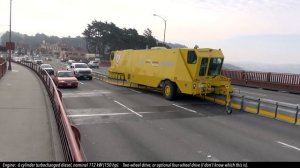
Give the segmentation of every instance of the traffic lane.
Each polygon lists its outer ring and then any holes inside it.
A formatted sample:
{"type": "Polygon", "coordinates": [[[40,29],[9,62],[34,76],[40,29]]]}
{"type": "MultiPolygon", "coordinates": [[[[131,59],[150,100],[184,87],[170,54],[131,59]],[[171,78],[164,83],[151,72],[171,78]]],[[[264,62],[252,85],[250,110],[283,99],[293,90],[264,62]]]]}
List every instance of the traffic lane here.
{"type": "MultiPolygon", "coordinates": [[[[300,155],[299,151],[278,143],[281,142],[295,146],[299,145],[299,134],[297,129],[292,129],[296,136],[291,137],[286,137],[275,131],[265,130],[260,131],[261,128],[253,126],[253,119],[249,125],[244,126],[245,123],[232,122],[232,120],[244,119],[248,120],[249,116],[236,115],[230,116],[228,123],[224,117],[219,115],[212,118],[202,117],[176,118],[166,119],[147,120],[145,116],[141,119],[134,121],[116,122],[88,125],[80,125],[78,126],[83,136],[82,141],[82,146],[89,161],[170,161],[297,161],[300,155]]],[[[254,116],[255,124],[257,118],[254,116]]]]}
{"type": "Polygon", "coordinates": [[[283,102],[294,104],[300,104],[300,94],[288,93],[289,92],[274,91],[258,88],[245,87],[241,86],[236,86],[234,85],[233,87],[238,90],[235,93],[242,95],[248,96],[256,98],[261,98],[266,99],[283,102]]]}
{"type": "MultiPolygon", "coordinates": [[[[76,107],[77,113],[83,112],[88,112],[87,108],[94,107],[93,112],[98,110],[102,112],[99,116],[93,116],[71,117],[78,126],[83,136],[82,141],[83,148],[89,161],[97,160],[128,161],[154,160],[164,161],[169,160],[180,161],[184,160],[188,161],[193,160],[234,160],[255,161],[296,160],[299,156],[295,149],[299,146],[299,137],[298,128],[295,132],[292,128],[295,126],[270,119],[250,114],[237,112],[230,116],[224,115],[224,107],[202,102],[197,99],[192,98],[188,101],[186,96],[176,102],[176,104],[187,109],[178,108],[177,110],[174,102],[160,106],[159,102],[155,107],[147,100],[151,99],[155,102],[166,101],[155,93],[146,93],[128,92],[129,88],[121,87],[115,87],[124,89],[124,91],[116,93],[118,96],[118,101],[130,109],[142,115],[141,117],[114,103],[114,99],[111,94],[90,99],[86,101],[78,99],[68,100],[67,104],[71,107],[82,103],[81,107],[76,107]],[[184,151],[186,157],[176,153],[176,151],[184,151]],[[103,101],[100,97],[110,98],[110,101],[103,101]],[[195,110],[197,114],[187,110],[186,109],[195,110]],[[136,139],[136,141],[131,140],[127,143],[126,139],[136,139]],[[141,151],[146,151],[146,154],[141,155],[141,151]],[[148,151],[144,148],[149,148],[154,150],[148,151]],[[294,149],[288,146],[289,145],[297,147],[294,149]],[[142,148],[139,146],[145,146],[142,150],[136,150],[142,148]],[[140,108],[146,108],[146,110],[140,110],[140,108]],[[133,144],[141,144],[134,147],[133,144]],[[197,146],[200,150],[194,150],[197,146]],[[246,116],[241,118],[235,116],[246,116]],[[247,130],[251,130],[249,135],[247,130]],[[193,148],[188,148],[190,144],[193,148]],[[115,146],[120,146],[116,149],[115,150],[115,146]],[[106,115],[108,114],[117,114],[115,115],[106,115]],[[116,130],[116,128],[125,128],[116,130]],[[155,138],[149,142],[148,139],[152,139],[155,138]],[[146,100],[142,100],[144,96],[146,100]]],[[[95,84],[99,85],[96,80],[89,84],[95,84]]]]}

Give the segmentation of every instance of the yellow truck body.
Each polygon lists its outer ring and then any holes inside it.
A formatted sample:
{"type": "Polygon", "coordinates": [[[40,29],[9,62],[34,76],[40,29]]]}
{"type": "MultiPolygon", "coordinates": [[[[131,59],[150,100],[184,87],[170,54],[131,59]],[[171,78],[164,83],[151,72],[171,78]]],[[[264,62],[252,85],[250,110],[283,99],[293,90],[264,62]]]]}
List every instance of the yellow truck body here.
{"type": "Polygon", "coordinates": [[[162,88],[164,96],[168,99],[173,99],[177,93],[180,93],[192,95],[205,95],[211,93],[222,94],[227,96],[227,103],[230,103],[230,93],[232,89],[230,85],[230,80],[220,74],[224,58],[222,51],[220,50],[206,48],[200,49],[190,49],[186,48],[180,49],[173,49],[153,48],[155,49],[137,50],[130,50],[114,51],[111,56],[111,65],[108,70],[108,74],[110,78],[115,78],[116,74],[122,75],[125,81],[149,87],[158,88],[162,88]]]}

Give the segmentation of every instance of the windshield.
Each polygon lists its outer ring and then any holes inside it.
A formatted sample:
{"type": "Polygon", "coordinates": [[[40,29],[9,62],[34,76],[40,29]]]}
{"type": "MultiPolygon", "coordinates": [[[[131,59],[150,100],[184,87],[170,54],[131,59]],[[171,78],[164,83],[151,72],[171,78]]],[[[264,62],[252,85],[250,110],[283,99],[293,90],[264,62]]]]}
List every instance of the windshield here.
{"type": "Polygon", "coordinates": [[[75,64],[75,68],[87,68],[89,67],[85,64],[75,64]]]}
{"type": "Polygon", "coordinates": [[[66,72],[58,72],[57,76],[60,77],[72,77],[75,75],[70,71],[66,72]]]}
{"type": "Polygon", "coordinates": [[[202,58],[200,69],[199,76],[205,76],[206,74],[208,62],[208,58],[202,58]]]}
{"type": "Polygon", "coordinates": [[[214,76],[219,75],[222,67],[223,59],[221,58],[211,58],[209,66],[208,75],[209,76],[214,76]]]}

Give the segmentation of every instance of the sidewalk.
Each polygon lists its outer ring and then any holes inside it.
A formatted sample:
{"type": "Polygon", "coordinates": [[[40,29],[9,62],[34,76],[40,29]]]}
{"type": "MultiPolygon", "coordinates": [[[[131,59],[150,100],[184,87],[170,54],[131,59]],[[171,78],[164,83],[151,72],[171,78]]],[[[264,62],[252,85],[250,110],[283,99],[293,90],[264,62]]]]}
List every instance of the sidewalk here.
{"type": "Polygon", "coordinates": [[[63,154],[52,107],[50,100],[43,84],[35,73],[29,69],[20,65],[12,63],[12,71],[7,71],[3,78],[0,79],[0,161],[63,161],[63,154]]]}

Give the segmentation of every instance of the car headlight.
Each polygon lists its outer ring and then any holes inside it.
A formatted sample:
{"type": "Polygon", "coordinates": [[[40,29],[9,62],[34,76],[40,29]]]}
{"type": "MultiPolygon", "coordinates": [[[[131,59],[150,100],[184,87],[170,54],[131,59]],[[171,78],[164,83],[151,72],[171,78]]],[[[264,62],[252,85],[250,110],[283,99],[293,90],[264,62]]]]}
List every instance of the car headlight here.
{"type": "Polygon", "coordinates": [[[65,81],[59,81],[59,83],[65,83],[65,81]]]}

